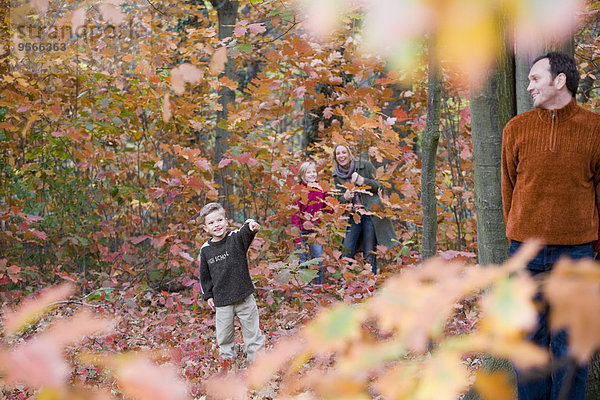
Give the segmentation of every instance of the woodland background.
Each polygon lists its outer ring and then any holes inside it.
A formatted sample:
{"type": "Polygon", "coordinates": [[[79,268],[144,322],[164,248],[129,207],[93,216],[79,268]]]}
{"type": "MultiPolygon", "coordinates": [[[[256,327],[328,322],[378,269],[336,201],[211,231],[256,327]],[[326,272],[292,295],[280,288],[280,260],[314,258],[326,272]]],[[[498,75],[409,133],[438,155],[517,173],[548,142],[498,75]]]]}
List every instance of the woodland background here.
{"type": "MultiPolygon", "coordinates": [[[[164,1],[16,1],[0,3],[0,301],[5,308],[0,345],[0,398],[116,398],[287,397],[455,399],[474,384],[482,398],[511,398],[512,385],[505,374],[480,369],[484,352],[525,363],[544,364],[546,357],[523,340],[536,315],[530,300],[536,286],[520,273],[527,255],[499,267],[481,268],[476,265],[504,264],[508,253],[499,200],[499,157],[502,125],[513,115],[532,107],[526,91],[528,63],[546,47],[573,51],[583,76],[577,102],[597,111],[598,1],[548,1],[541,10],[534,2],[448,0],[442,1],[380,1],[368,11],[369,1],[164,1]],[[332,192],[330,151],[336,142],[350,143],[361,157],[375,163],[385,209],[377,211],[394,221],[400,245],[377,250],[381,273],[375,278],[361,263],[349,264],[338,250],[345,231],[344,207],[332,196],[314,239],[324,245],[328,283],[319,289],[308,285],[317,271],[300,267],[290,218],[303,190],[294,176],[300,164],[309,158],[317,162],[322,187],[332,192]],[[246,371],[243,356],[237,360],[240,372],[222,373],[214,336],[214,317],[201,299],[196,257],[199,245],[208,238],[193,217],[207,201],[223,201],[235,226],[251,216],[263,225],[248,254],[270,353],[246,371]],[[422,261],[436,254],[455,265],[436,259],[422,267],[422,261]],[[564,15],[576,15],[576,30],[564,15]]],[[[578,334],[578,361],[587,362],[598,345],[598,268],[587,264],[580,273],[567,263],[549,283],[559,304],[575,301],[561,314],[578,334]],[[568,289],[584,294],[573,300],[568,289]]]]}

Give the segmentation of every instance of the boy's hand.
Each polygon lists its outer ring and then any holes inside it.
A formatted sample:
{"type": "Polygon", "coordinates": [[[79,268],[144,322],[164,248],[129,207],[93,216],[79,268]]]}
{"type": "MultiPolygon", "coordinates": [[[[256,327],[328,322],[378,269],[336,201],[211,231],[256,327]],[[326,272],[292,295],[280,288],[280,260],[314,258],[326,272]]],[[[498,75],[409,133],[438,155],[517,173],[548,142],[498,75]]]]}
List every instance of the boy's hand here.
{"type": "Polygon", "coordinates": [[[249,221],[249,229],[254,232],[257,232],[260,228],[260,224],[253,220],[249,221]]]}
{"type": "Polygon", "coordinates": [[[215,311],[214,298],[209,298],[207,301],[208,304],[212,311],[215,311]]]}

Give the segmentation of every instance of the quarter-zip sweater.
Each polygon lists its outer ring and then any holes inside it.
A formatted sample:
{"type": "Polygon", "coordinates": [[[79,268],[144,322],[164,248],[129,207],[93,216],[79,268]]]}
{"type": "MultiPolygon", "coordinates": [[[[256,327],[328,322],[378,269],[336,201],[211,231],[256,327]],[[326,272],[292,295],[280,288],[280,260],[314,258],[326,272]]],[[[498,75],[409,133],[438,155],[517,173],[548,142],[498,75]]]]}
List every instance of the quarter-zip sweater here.
{"type": "Polygon", "coordinates": [[[214,242],[211,238],[201,247],[199,256],[200,266],[200,278],[204,301],[214,297],[214,305],[218,307],[232,304],[245,298],[254,292],[254,286],[250,276],[246,253],[256,233],[249,229],[248,220],[240,229],[228,232],[222,240],[214,242]]]}
{"type": "Polygon", "coordinates": [[[510,120],[504,128],[501,165],[502,169],[501,177],[503,209],[507,237],[512,240],[522,241],[537,237],[546,245],[576,245],[595,241],[599,239],[600,181],[600,116],[578,106],[572,101],[559,110],[535,109],[519,115],[510,120]]]}

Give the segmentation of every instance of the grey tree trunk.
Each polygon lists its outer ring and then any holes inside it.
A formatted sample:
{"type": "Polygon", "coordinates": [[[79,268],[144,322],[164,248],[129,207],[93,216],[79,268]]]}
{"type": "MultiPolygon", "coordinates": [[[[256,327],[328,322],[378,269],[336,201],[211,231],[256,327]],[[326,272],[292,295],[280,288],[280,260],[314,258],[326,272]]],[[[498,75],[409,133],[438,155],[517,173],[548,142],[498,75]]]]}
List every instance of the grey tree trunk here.
{"type": "Polygon", "coordinates": [[[528,74],[535,56],[529,52],[522,50],[517,43],[515,47],[516,56],[515,59],[515,82],[516,104],[516,111],[518,115],[533,108],[533,103],[531,95],[528,93],[527,88],[529,84],[528,74]]]}
{"type": "MultiPolygon", "coordinates": [[[[227,141],[229,136],[229,132],[225,125],[228,119],[228,106],[234,104],[235,98],[235,92],[228,88],[222,87],[219,92],[219,103],[222,108],[217,114],[217,125],[216,130],[214,160],[219,163],[227,149],[227,141]]],[[[217,11],[218,21],[218,36],[221,41],[228,37],[232,37],[236,22],[239,3],[238,1],[222,0],[211,0],[211,3],[217,11]]],[[[229,202],[228,197],[233,192],[231,183],[227,181],[227,175],[224,168],[220,172],[215,174],[215,180],[220,186],[220,193],[226,209],[229,202]]],[[[236,80],[235,71],[235,62],[228,55],[224,70],[219,77],[225,76],[234,81],[236,80]]]]}
{"type": "Polygon", "coordinates": [[[502,138],[502,131],[508,120],[514,116],[516,111],[514,84],[514,59],[511,53],[506,48],[504,54],[500,57],[495,70],[491,74],[485,89],[471,96],[471,113],[474,167],[475,203],[477,219],[478,254],[479,263],[482,265],[503,263],[508,257],[508,242],[506,236],[502,210],[501,187],[500,179],[501,173],[500,167],[502,138]]]}
{"type": "MultiPolygon", "coordinates": [[[[495,70],[491,72],[486,85],[479,93],[473,93],[471,97],[471,115],[474,165],[475,204],[477,220],[478,260],[481,265],[502,264],[508,257],[508,242],[506,235],[502,209],[501,186],[501,158],[502,132],[505,125],[516,113],[515,82],[515,67],[514,58],[511,52],[506,46],[499,57],[495,70]]],[[[516,377],[511,363],[507,360],[485,356],[482,368],[488,371],[503,371],[508,375],[512,382],[516,383],[516,377]]],[[[464,400],[480,399],[477,392],[472,389],[465,395],[464,400]]]]}
{"type": "Polygon", "coordinates": [[[422,259],[424,260],[436,254],[437,246],[437,210],[436,185],[436,158],[438,145],[440,134],[440,111],[441,89],[442,84],[441,79],[440,67],[435,56],[431,53],[434,46],[433,40],[430,39],[430,49],[428,69],[428,99],[426,124],[421,143],[421,149],[420,153],[422,165],[421,170],[421,199],[423,218],[423,229],[421,251],[422,259]]]}

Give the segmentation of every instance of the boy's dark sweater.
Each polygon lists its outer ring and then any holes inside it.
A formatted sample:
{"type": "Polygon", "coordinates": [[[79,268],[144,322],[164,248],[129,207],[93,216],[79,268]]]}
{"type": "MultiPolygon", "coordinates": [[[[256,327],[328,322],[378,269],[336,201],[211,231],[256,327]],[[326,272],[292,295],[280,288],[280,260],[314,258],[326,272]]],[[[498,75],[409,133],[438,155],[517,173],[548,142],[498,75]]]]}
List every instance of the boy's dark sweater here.
{"type": "Polygon", "coordinates": [[[229,305],[245,298],[254,292],[254,286],[251,279],[248,266],[246,253],[256,233],[250,230],[248,221],[239,230],[229,231],[222,240],[216,242],[210,239],[201,247],[199,256],[200,264],[200,278],[204,301],[214,297],[214,302],[217,307],[229,305]]]}

